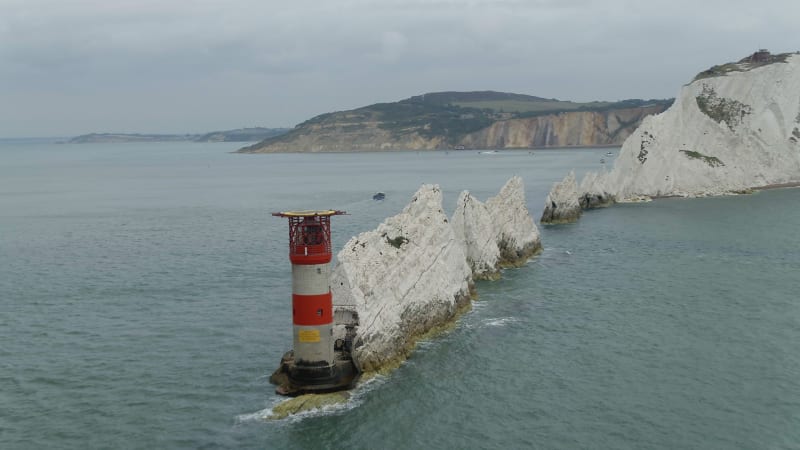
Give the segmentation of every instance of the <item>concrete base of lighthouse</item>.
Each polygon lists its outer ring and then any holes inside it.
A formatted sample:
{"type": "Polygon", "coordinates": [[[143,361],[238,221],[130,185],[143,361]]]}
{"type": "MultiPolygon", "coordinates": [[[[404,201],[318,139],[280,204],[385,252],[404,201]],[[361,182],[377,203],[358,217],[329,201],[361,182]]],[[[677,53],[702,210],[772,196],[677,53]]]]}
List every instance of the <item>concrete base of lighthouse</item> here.
{"type": "Polygon", "coordinates": [[[276,393],[280,395],[293,396],[312,393],[324,393],[352,389],[360,374],[348,351],[336,351],[334,364],[330,365],[323,361],[318,364],[295,361],[294,351],[287,351],[282,358],[280,366],[270,377],[270,382],[276,386],[276,393]]]}

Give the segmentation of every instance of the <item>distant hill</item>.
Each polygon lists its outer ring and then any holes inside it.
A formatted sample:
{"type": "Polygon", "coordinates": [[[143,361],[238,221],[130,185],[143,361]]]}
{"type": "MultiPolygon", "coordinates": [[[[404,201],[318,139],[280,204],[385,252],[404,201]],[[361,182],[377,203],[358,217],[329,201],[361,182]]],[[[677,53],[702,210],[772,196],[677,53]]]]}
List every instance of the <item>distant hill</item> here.
{"type": "Polygon", "coordinates": [[[471,92],[447,92],[429,93],[390,103],[380,103],[352,110],[322,114],[298,125],[286,133],[239,150],[244,153],[277,152],[370,151],[379,150],[463,148],[526,148],[577,145],[585,146],[619,144],[629,135],[644,116],[664,111],[673,100],[646,100],[634,99],[617,102],[597,102],[579,103],[519,94],[488,91],[471,92]]]}
{"type": "Polygon", "coordinates": [[[92,133],[75,137],[68,140],[67,143],[115,143],[138,142],[161,142],[190,141],[195,139],[200,135],[144,134],[112,133],[92,133]]]}
{"type": "Polygon", "coordinates": [[[254,142],[281,135],[289,131],[291,128],[271,128],[256,127],[252,128],[246,128],[224,131],[210,132],[193,140],[200,142],[254,142]]]}
{"type": "Polygon", "coordinates": [[[273,128],[253,127],[222,131],[217,131],[205,134],[141,134],[119,133],[94,133],[82,135],[69,139],[66,143],[119,143],[142,142],[171,142],[182,141],[205,142],[252,142],[259,141],[285,133],[291,129],[285,128],[273,128]]]}

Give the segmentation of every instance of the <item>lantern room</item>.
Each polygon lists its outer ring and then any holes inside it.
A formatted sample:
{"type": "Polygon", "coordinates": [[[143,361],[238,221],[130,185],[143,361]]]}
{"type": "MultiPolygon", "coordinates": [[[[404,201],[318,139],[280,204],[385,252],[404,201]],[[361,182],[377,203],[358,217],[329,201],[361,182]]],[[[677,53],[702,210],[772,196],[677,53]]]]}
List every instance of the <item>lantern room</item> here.
{"type": "Polygon", "coordinates": [[[313,210],[311,211],[294,211],[271,213],[275,216],[289,218],[289,256],[292,264],[301,265],[311,265],[328,263],[332,260],[330,216],[347,214],[343,211],[333,210],[313,210]]]}

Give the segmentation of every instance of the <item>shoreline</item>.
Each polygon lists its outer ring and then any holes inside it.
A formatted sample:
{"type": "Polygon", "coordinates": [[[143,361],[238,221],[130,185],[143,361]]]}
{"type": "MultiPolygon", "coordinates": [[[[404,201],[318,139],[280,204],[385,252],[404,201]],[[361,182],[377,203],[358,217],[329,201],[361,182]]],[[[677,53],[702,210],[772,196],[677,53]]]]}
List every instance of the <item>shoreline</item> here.
{"type": "Polygon", "coordinates": [[[505,152],[506,151],[518,151],[577,150],[605,149],[612,148],[621,148],[621,144],[605,144],[601,145],[586,145],[564,146],[532,147],[487,148],[454,149],[450,148],[420,149],[379,149],[347,150],[299,151],[268,151],[264,152],[240,151],[241,149],[229,152],[229,153],[246,154],[296,154],[300,153],[307,154],[326,154],[349,153],[397,153],[420,152],[444,152],[463,153],[487,151],[505,152]]]}
{"type": "Polygon", "coordinates": [[[755,191],[775,189],[800,187],[800,181],[795,182],[779,183],[774,184],[770,184],[763,186],[749,188],[755,191]]]}
{"type": "MultiPolygon", "coordinates": [[[[754,187],[745,188],[739,191],[732,191],[720,194],[704,195],[687,196],[675,194],[669,195],[645,196],[651,200],[679,198],[699,198],[718,197],[738,195],[746,195],[751,194],[756,191],[761,191],[778,189],[795,188],[800,187],[800,181],[795,182],[777,183],[754,187]]],[[[629,201],[616,201],[616,203],[642,203],[648,201],[646,200],[629,201]]]]}

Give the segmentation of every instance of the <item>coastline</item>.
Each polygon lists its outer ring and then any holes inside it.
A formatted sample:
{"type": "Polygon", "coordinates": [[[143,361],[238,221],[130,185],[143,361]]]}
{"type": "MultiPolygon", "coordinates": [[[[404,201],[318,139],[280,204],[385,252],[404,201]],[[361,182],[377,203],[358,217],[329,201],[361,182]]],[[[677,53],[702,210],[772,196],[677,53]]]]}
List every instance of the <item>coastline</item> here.
{"type": "MultiPolygon", "coordinates": [[[[794,182],[769,184],[761,186],[745,188],[739,191],[733,191],[720,194],[703,195],[687,196],[674,194],[672,195],[648,196],[649,200],[655,200],[677,198],[692,198],[715,197],[738,195],[746,195],[751,194],[755,191],[759,191],[779,189],[800,188],[800,181],[794,182]]],[[[646,200],[641,200],[637,201],[618,201],[615,203],[640,203],[648,201],[646,200]]]]}
{"type": "Polygon", "coordinates": [[[486,151],[494,151],[498,152],[509,151],[531,151],[535,150],[539,151],[548,150],[585,150],[615,148],[621,148],[621,144],[614,145],[608,144],[600,145],[585,145],[563,146],[531,147],[484,148],[457,149],[447,148],[423,149],[378,149],[350,150],[338,150],[308,151],[301,150],[293,151],[268,151],[264,152],[252,151],[241,151],[248,147],[245,147],[228,153],[249,154],[279,154],[300,153],[317,154],[356,153],[387,153],[428,152],[445,152],[464,153],[486,151]]]}
{"type": "Polygon", "coordinates": [[[764,186],[756,187],[750,188],[757,191],[773,189],[792,188],[800,187],[800,181],[796,182],[791,182],[783,183],[769,184],[764,186]]]}

